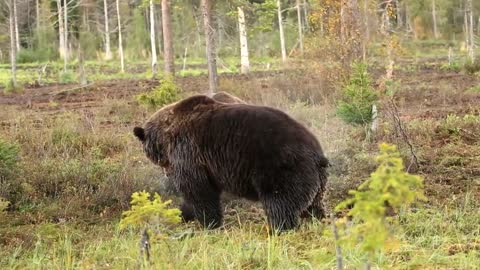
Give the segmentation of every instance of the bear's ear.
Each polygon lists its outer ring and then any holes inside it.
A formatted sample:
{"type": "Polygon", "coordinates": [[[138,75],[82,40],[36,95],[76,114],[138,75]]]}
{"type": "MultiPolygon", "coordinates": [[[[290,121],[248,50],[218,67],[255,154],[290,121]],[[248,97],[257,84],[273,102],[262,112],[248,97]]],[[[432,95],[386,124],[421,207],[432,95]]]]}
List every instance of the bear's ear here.
{"type": "Polygon", "coordinates": [[[205,95],[197,95],[185,99],[179,102],[175,105],[173,109],[173,113],[183,113],[193,111],[197,106],[202,105],[210,105],[216,103],[213,99],[205,95]]]}
{"type": "Polygon", "coordinates": [[[146,141],[145,140],[145,132],[143,128],[139,127],[134,127],[134,128],[133,132],[136,137],[142,142],[146,141]]]}

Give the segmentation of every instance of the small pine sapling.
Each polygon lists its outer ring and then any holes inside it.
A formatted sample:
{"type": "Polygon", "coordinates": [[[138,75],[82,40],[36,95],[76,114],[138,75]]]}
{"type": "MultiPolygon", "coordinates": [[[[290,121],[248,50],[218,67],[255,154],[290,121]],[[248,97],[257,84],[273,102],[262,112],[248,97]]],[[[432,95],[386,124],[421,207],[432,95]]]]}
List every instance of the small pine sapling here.
{"type": "Polygon", "coordinates": [[[150,108],[157,108],[174,102],[180,100],[180,94],[179,96],[180,89],[175,83],[172,77],[167,77],[160,82],[160,85],[151,91],[137,95],[136,100],[141,104],[146,106],[150,108]]]}
{"type": "Polygon", "coordinates": [[[172,201],[170,200],[163,202],[160,196],[156,192],[151,201],[151,194],[147,192],[143,191],[141,192],[136,192],[132,194],[131,206],[131,210],[123,212],[123,216],[120,222],[120,229],[123,229],[129,226],[136,228],[147,227],[151,225],[163,225],[176,224],[181,221],[180,215],[181,211],[176,208],[168,208],[172,201]]]}
{"type": "MultiPolygon", "coordinates": [[[[420,176],[412,175],[406,172],[404,166],[403,161],[395,145],[391,145],[384,143],[380,145],[380,154],[375,158],[379,166],[363,184],[358,187],[358,190],[351,190],[349,193],[352,197],[338,204],[335,209],[337,211],[347,209],[352,205],[354,206],[346,214],[352,218],[353,225],[349,228],[348,232],[344,229],[340,242],[344,242],[348,244],[358,244],[362,252],[366,253],[368,259],[367,266],[371,262],[377,252],[381,251],[390,244],[394,243],[391,228],[391,222],[387,217],[387,210],[392,210],[396,212],[401,208],[408,207],[417,200],[426,200],[423,191],[423,180],[420,176]]],[[[346,218],[342,218],[338,223],[339,227],[344,228],[346,218]]]]}
{"type": "Polygon", "coordinates": [[[369,124],[372,120],[372,107],[378,99],[378,97],[371,85],[370,77],[367,71],[367,66],[362,63],[356,63],[352,65],[353,72],[350,77],[348,84],[344,87],[342,100],[338,104],[336,111],[338,116],[348,124],[361,125],[369,124]]]}

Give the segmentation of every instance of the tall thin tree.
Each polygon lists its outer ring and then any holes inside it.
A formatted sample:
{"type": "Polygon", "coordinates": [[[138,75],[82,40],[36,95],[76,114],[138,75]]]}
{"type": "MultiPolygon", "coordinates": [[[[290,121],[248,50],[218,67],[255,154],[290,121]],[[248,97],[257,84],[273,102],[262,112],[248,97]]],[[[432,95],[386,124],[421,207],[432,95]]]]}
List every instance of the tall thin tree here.
{"type": "Polygon", "coordinates": [[[61,58],[65,58],[65,50],[64,52],[65,46],[65,41],[64,28],[63,11],[61,1],[63,0],[58,0],[56,1],[57,5],[58,22],[59,38],[59,53],[61,58]]]}
{"type": "Polygon", "coordinates": [[[68,71],[67,70],[67,66],[69,54],[68,47],[68,5],[67,0],[64,0],[63,14],[64,18],[64,34],[63,32],[64,38],[64,55],[65,53],[64,60],[64,72],[68,71]]]}
{"type": "Polygon", "coordinates": [[[472,0],[467,0],[467,17],[466,15],[468,22],[467,26],[468,31],[467,36],[468,34],[468,48],[470,61],[473,63],[475,62],[475,49],[474,36],[473,9],[472,0]]]}
{"type": "Polygon", "coordinates": [[[19,36],[18,21],[17,3],[16,0],[14,0],[13,3],[13,8],[14,22],[15,34],[16,50],[19,51],[20,49],[20,40],[19,36]]]}
{"type": "Polygon", "coordinates": [[[296,0],[297,18],[298,29],[299,43],[301,55],[303,58],[304,53],[303,34],[302,14],[301,4],[300,0],[296,0]]]}
{"type": "Polygon", "coordinates": [[[174,56],[173,47],[172,32],[170,8],[170,0],[162,0],[162,19],[163,33],[164,55],[164,65],[165,73],[173,76],[175,75],[174,56]]]}
{"type": "Polygon", "coordinates": [[[283,28],[283,21],[282,16],[281,1],[279,0],[277,0],[277,13],[279,28],[280,40],[281,48],[282,62],[285,63],[287,58],[285,40],[285,36],[283,28]]]}
{"type": "Polygon", "coordinates": [[[120,13],[119,0],[116,0],[117,21],[118,23],[118,40],[119,52],[121,67],[121,71],[122,73],[125,71],[124,62],[123,42],[122,37],[122,31],[121,18],[120,13]]]}
{"type": "Polygon", "coordinates": [[[240,6],[237,8],[238,14],[239,34],[240,38],[241,62],[241,73],[245,74],[249,72],[250,66],[249,62],[248,41],[246,28],[245,17],[244,10],[243,12],[243,7],[240,6]]]}
{"type": "Polygon", "coordinates": [[[153,0],[150,0],[149,4],[150,20],[150,31],[151,51],[151,61],[152,75],[156,77],[157,69],[157,56],[156,49],[155,28],[155,10],[153,0]]]}
{"type": "Polygon", "coordinates": [[[15,14],[15,8],[14,8],[16,3],[15,0],[10,0],[9,11],[9,19],[10,41],[10,48],[11,70],[12,76],[11,81],[11,85],[13,89],[17,89],[16,70],[16,52],[17,48],[16,45],[15,24],[15,18],[14,20],[15,14]]]}
{"type": "Polygon", "coordinates": [[[436,1],[434,0],[432,0],[432,16],[433,26],[434,38],[437,39],[439,38],[439,34],[437,24],[436,7],[436,1]]]}
{"type": "Polygon", "coordinates": [[[109,24],[108,5],[108,4],[107,0],[104,0],[104,14],[105,34],[105,58],[106,60],[110,60],[112,57],[112,55],[110,45],[110,41],[109,24]]]}
{"type": "Polygon", "coordinates": [[[202,0],[201,2],[204,21],[204,28],[206,43],[206,47],[207,61],[209,77],[209,94],[213,94],[213,93],[217,92],[218,79],[216,61],[216,50],[214,32],[214,27],[212,21],[212,0],[202,0]]]}

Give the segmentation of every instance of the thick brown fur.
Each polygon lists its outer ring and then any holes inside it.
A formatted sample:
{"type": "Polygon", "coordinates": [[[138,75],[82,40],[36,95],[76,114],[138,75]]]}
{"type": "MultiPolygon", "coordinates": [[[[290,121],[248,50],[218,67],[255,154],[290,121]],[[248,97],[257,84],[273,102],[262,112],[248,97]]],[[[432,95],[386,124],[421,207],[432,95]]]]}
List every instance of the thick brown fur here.
{"type": "Polygon", "coordinates": [[[142,127],[135,127],[134,134],[142,141],[147,157],[153,162],[163,167],[167,174],[183,197],[184,201],[181,209],[184,220],[198,219],[204,226],[213,228],[221,225],[223,215],[219,195],[224,191],[252,200],[259,200],[263,205],[270,225],[276,230],[287,230],[297,227],[301,214],[310,213],[318,219],[324,218],[323,196],[327,179],[326,170],[328,163],[316,138],[302,125],[281,111],[273,108],[243,104],[229,104],[217,101],[205,95],[196,95],[158,110],[142,127]]]}

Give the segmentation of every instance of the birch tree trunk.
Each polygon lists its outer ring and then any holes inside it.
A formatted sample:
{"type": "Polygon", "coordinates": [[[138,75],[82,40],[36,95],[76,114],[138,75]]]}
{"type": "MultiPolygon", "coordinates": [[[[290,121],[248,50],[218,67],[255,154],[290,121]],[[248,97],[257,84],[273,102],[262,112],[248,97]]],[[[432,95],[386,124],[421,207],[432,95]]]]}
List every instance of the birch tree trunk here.
{"type": "Polygon", "coordinates": [[[250,68],[249,60],[248,43],[246,27],[245,20],[245,15],[242,7],[238,7],[238,12],[239,34],[240,38],[241,60],[241,73],[244,74],[248,73],[250,68]]]}
{"type": "Polygon", "coordinates": [[[437,26],[436,9],[436,5],[435,0],[432,0],[432,14],[433,24],[434,38],[437,39],[439,38],[439,34],[437,26]]]}
{"type": "Polygon", "coordinates": [[[469,45],[469,35],[468,18],[467,11],[468,7],[467,6],[467,0],[466,1],[464,5],[464,26],[463,28],[464,32],[465,44],[468,51],[469,45]]]}
{"type": "Polygon", "coordinates": [[[104,0],[104,12],[105,30],[105,58],[106,60],[110,60],[112,57],[112,55],[110,45],[109,26],[108,6],[107,0],[104,0]]]}
{"type": "Polygon", "coordinates": [[[277,14],[279,26],[280,42],[281,46],[282,62],[285,63],[287,58],[286,52],[285,37],[284,38],[283,22],[281,8],[281,1],[279,0],[277,0],[277,14]]]}
{"type": "Polygon", "coordinates": [[[342,43],[345,43],[346,28],[345,23],[346,25],[345,14],[345,1],[347,0],[340,0],[340,39],[342,43]]]}
{"type": "Polygon", "coordinates": [[[369,14],[368,9],[368,5],[369,1],[368,0],[364,0],[364,5],[363,9],[364,9],[363,13],[364,17],[364,35],[362,47],[362,57],[363,61],[366,61],[367,55],[367,47],[370,37],[370,30],[368,16],[369,14]]]}
{"type": "Polygon", "coordinates": [[[64,19],[64,55],[65,53],[64,62],[64,72],[68,71],[67,70],[67,62],[69,57],[68,42],[68,7],[67,0],[64,0],[64,7],[63,11],[64,19]]]}
{"type": "Polygon", "coordinates": [[[474,32],[473,25],[474,27],[473,20],[473,9],[472,0],[467,0],[468,6],[468,14],[467,18],[469,19],[468,31],[469,41],[469,46],[468,44],[469,50],[469,56],[472,63],[476,62],[475,61],[475,51],[474,36],[474,32]]]}
{"type": "Polygon", "coordinates": [[[10,0],[9,15],[9,19],[10,41],[10,50],[11,66],[11,70],[12,76],[11,81],[13,89],[16,89],[17,85],[16,76],[16,50],[16,48],[17,50],[15,38],[16,40],[15,29],[15,18],[14,20],[15,15],[14,14],[15,10],[14,6],[16,5],[15,0],[10,0]]]}
{"type": "Polygon", "coordinates": [[[306,0],[303,0],[303,8],[305,24],[305,28],[308,32],[309,28],[308,11],[308,4],[306,0]]]}
{"type": "Polygon", "coordinates": [[[65,58],[65,50],[64,52],[65,46],[65,39],[64,33],[63,14],[61,0],[57,0],[57,9],[58,15],[59,35],[59,53],[61,58],[65,58]]]}
{"type": "Polygon", "coordinates": [[[157,70],[157,56],[156,49],[155,30],[154,9],[154,5],[153,0],[150,0],[150,30],[151,50],[151,62],[152,72],[153,76],[156,76],[157,70]]]}
{"type": "Polygon", "coordinates": [[[18,28],[18,19],[17,21],[18,16],[17,11],[17,7],[16,0],[14,0],[13,3],[13,8],[14,24],[15,34],[16,50],[19,51],[20,49],[20,42],[18,28]]]}
{"type": "Polygon", "coordinates": [[[215,32],[213,28],[212,19],[212,2],[210,2],[215,0],[202,0],[201,2],[204,21],[204,28],[206,43],[206,50],[208,67],[209,79],[209,90],[208,94],[212,94],[217,92],[218,77],[217,73],[216,58],[215,39],[214,34],[215,32]]]}
{"type": "Polygon", "coordinates": [[[119,0],[116,0],[117,21],[118,23],[118,40],[119,52],[121,68],[121,72],[124,73],[125,69],[124,66],[124,54],[123,49],[122,30],[120,13],[119,0]]]}
{"type": "Polygon", "coordinates": [[[301,11],[301,5],[300,0],[296,0],[297,15],[298,27],[299,42],[300,50],[302,58],[303,58],[304,54],[303,34],[302,18],[301,11]]]}
{"type": "Polygon", "coordinates": [[[39,0],[36,0],[36,24],[37,30],[40,26],[40,11],[39,0]]]}
{"type": "Polygon", "coordinates": [[[164,60],[164,65],[165,73],[174,76],[175,74],[174,58],[172,34],[170,10],[170,0],[162,0],[162,24],[163,28],[164,60]]]}

